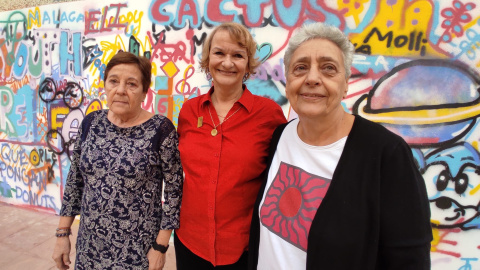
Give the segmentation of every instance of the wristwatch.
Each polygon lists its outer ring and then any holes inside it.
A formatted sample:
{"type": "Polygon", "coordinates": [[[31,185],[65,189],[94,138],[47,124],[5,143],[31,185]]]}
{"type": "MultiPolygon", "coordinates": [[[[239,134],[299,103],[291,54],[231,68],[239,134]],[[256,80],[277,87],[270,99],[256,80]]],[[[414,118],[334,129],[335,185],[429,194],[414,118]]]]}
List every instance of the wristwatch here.
{"type": "Polygon", "coordinates": [[[166,253],[168,249],[169,245],[167,244],[166,246],[156,243],[156,242],[155,240],[152,244],[152,247],[153,249],[162,253],[166,253]]]}

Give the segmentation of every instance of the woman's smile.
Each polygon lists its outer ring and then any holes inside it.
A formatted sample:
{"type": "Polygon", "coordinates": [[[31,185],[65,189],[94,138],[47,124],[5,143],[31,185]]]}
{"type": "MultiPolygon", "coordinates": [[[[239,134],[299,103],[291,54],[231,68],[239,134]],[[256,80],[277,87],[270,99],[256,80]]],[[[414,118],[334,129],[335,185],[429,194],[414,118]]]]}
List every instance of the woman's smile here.
{"type": "Polygon", "coordinates": [[[299,95],[304,99],[309,100],[319,100],[325,98],[325,95],[314,93],[303,93],[299,95]]]}
{"type": "Polygon", "coordinates": [[[228,71],[217,69],[218,72],[223,75],[236,75],[237,73],[238,72],[232,71],[228,71]]]}

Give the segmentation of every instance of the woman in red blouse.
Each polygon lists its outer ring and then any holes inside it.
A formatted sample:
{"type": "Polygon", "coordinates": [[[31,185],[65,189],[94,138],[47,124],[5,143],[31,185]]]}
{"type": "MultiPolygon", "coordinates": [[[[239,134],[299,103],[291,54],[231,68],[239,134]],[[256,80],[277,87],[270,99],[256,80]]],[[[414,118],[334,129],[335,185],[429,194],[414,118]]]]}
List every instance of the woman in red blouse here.
{"type": "Polygon", "coordinates": [[[265,167],[268,148],[272,132],[278,125],[287,122],[280,107],[272,100],[252,94],[243,83],[261,63],[254,58],[256,51],[256,43],[246,28],[236,23],[224,23],[213,30],[205,42],[202,53],[201,68],[212,81],[212,86],[208,93],[185,102],[179,116],[178,128],[180,153],[185,175],[184,190],[180,218],[180,228],[175,230],[175,245],[177,269],[246,269],[249,229],[254,202],[261,183],[260,176],[265,167]]]}

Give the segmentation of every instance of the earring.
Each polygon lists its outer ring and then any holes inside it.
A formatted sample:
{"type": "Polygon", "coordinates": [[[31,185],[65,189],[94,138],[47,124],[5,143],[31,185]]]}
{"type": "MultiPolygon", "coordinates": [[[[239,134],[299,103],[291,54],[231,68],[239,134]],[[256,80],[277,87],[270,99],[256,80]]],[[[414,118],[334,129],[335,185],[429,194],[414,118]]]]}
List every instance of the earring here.
{"type": "Polygon", "coordinates": [[[206,77],[206,78],[209,82],[210,81],[212,80],[212,76],[208,69],[205,71],[206,77]]]}
{"type": "Polygon", "coordinates": [[[243,82],[245,82],[248,78],[250,74],[248,72],[244,74],[246,75],[243,76],[243,82]]]}

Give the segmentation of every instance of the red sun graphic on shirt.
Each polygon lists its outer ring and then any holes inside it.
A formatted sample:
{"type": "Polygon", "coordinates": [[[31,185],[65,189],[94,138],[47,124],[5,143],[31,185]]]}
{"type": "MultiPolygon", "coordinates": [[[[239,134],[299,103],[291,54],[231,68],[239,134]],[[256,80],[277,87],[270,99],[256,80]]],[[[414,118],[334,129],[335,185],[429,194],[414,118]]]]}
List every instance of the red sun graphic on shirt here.
{"type": "Polygon", "coordinates": [[[260,209],[260,218],[261,222],[266,228],[286,241],[299,248],[305,252],[307,249],[308,234],[314,217],[329,187],[331,180],[314,175],[307,172],[300,168],[281,162],[277,173],[267,192],[263,203],[260,209]]]}

